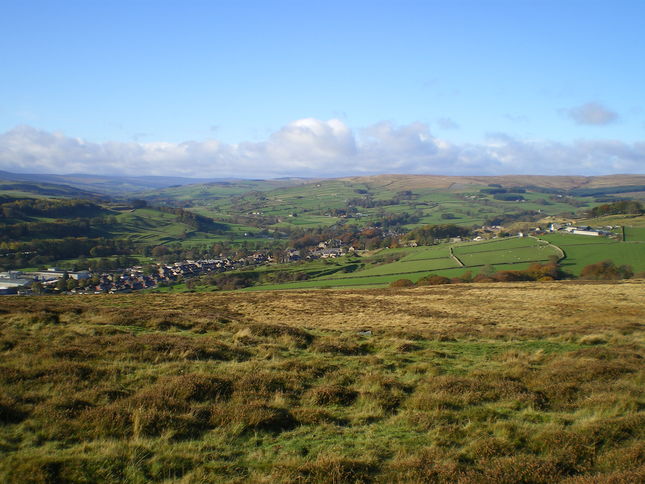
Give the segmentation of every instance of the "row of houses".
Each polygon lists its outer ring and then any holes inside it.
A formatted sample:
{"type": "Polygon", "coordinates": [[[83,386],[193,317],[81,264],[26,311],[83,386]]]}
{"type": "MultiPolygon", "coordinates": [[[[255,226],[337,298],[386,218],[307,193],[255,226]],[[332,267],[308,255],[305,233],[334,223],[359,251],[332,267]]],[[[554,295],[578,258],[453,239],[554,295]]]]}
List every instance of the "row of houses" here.
{"type": "Polygon", "coordinates": [[[129,292],[148,288],[152,288],[213,272],[222,272],[239,268],[243,264],[239,261],[227,258],[222,259],[192,260],[186,260],[168,264],[157,264],[151,274],[145,274],[141,266],[136,266],[125,270],[121,273],[101,274],[97,283],[82,289],[71,289],[71,293],[110,293],[129,292]]]}
{"type": "Polygon", "coordinates": [[[235,270],[245,266],[262,264],[275,261],[269,253],[261,251],[257,251],[246,256],[235,259],[227,257],[222,257],[215,259],[185,260],[168,264],[156,264],[153,271],[145,273],[142,266],[129,267],[120,272],[102,273],[98,274],[87,271],[67,271],[56,268],[50,268],[45,271],[22,272],[18,271],[12,271],[0,274],[0,294],[30,293],[35,283],[46,290],[55,287],[59,280],[64,279],[77,281],[66,288],[69,293],[106,293],[125,292],[155,287],[161,284],[175,282],[181,279],[187,279],[209,273],[235,270]]]}

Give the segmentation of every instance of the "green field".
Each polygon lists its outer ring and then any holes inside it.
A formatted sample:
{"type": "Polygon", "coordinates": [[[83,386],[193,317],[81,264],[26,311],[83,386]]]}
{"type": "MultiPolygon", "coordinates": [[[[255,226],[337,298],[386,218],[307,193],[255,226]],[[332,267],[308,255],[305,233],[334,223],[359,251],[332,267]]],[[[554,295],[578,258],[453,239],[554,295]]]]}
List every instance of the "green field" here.
{"type": "Polygon", "coordinates": [[[176,221],[176,217],[172,214],[160,212],[156,210],[148,209],[143,208],[132,211],[126,211],[122,212],[116,217],[118,222],[116,226],[110,228],[110,233],[116,237],[125,237],[148,244],[156,244],[158,245],[179,239],[182,234],[186,232],[190,232],[192,229],[186,225],[176,221]]]}
{"type": "Polygon", "coordinates": [[[577,276],[586,265],[610,259],[618,265],[626,264],[631,266],[636,273],[645,271],[645,244],[635,243],[624,243],[603,237],[594,237],[564,234],[554,234],[536,238],[505,238],[488,241],[395,249],[384,249],[369,257],[359,258],[355,257],[334,259],[326,262],[318,261],[316,266],[306,263],[295,266],[294,270],[311,274],[308,280],[278,284],[268,284],[251,287],[245,290],[259,290],[336,287],[384,286],[398,279],[405,278],[415,282],[430,273],[450,277],[459,277],[469,270],[473,274],[479,273],[484,266],[493,266],[494,270],[525,270],[531,263],[538,262],[544,263],[560,255],[559,247],[564,251],[565,257],[560,263],[566,272],[577,276]],[[328,270],[329,274],[319,275],[319,271],[309,271],[308,267],[320,267],[322,263],[328,270]],[[460,266],[456,260],[450,257],[451,246],[455,255],[465,266],[460,266]]]}
{"type": "MultiPolygon", "coordinates": [[[[263,285],[247,288],[249,290],[367,286],[383,286],[403,277],[414,282],[431,273],[451,277],[457,277],[468,271],[476,273],[485,265],[494,265],[496,270],[522,270],[535,261],[548,261],[551,256],[558,254],[556,249],[542,241],[532,238],[510,238],[476,243],[465,243],[452,245],[444,244],[426,247],[413,247],[397,249],[382,249],[372,256],[363,258],[347,257],[326,261],[326,268],[337,268],[332,274],[310,277],[309,280],[288,283],[263,285]],[[461,266],[454,258],[450,257],[450,246],[465,265],[461,266]],[[354,266],[351,271],[345,270],[350,266],[354,266]],[[354,268],[358,263],[359,269],[354,268]]],[[[301,264],[299,271],[308,272],[308,264],[301,264]]]]}
{"type": "Polygon", "coordinates": [[[624,227],[625,242],[645,242],[645,227],[624,227]]]}
{"type": "Polygon", "coordinates": [[[470,253],[461,253],[457,250],[454,251],[460,261],[467,267],[472,267],[490,264],[511,264],[525,262],[537,262],[548,261],[551,256],[557,257],[558,253],[556,249],[548,245],[540,245],[536,244],[531,246],[524,246],[511,249],[505,249],[501,248],[497,250],[481,251],[470,253]]]}
{"type": "Polygon", "coordinates": [[[617,265],[630,265],[636,274],[645,271],[645,244],[637,243],[621,242],[603,237],[594,237],[581,235],[559,234],[541,236],[542,238],[558,246],[564,250],[566,257],[562,262],[563,270],[578,276],[581,270],[587,265],[606,260],[610,260],[617,265]]]}

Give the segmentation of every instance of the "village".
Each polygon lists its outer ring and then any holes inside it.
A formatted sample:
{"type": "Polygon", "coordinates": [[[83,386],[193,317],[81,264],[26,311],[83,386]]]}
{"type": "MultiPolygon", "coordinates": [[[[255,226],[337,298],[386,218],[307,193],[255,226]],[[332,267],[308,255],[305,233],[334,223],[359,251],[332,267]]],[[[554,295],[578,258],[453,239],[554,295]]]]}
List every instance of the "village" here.
{"type": "Polygon", "coordinates": [[[87,270],[69,271],[54,267],[39,271],[9,271],[0,273],[0,294],[36,294],[48,292],[79,294],[121,293],[159,287],[210,273],[217,273],[236,270],[241,268],[277,262],[282,263],[292,262],[304,259],[309,260],[320,258],[333,258],[342,256],[355,249],[342,246],[340,241],[330,240],[311,250],[302,250],[288,249],[277,259],[267,251],[257,251],[245,257],[237,258],[223,257],[215,259],[191,260],[184,260],[166,264],[160,263],[153,264],[147,267],[135,266],[116,271],[94,273],[87,270]]]}
{"type": "MultiPolygon", "coordinates": [[[[185,260],[169,263],[156,263],[145,266],[137,265],[119,270],[98,273],[87,270],[71,271],[53,267],[37,271],[16,271],[0,272],[0,295],[16,294],[21,295],[35,295],[47,293],[70,294],[106,294],[125,293],[168,286],[207,274],[227,272],[247,267],[276,263],[286,263],[309,260],[338,258],[351,253],[361,253],[354,246],[344,244],[340,239],[330,239],[319,243],[315,246],[301,249],[287,248],[277,256],[268,251],[256,251],[249,255],[237,258],[228,257],[194,260],[185,260]]],[[[540,226],[510,234],[505,227],[496,225],[479,227],[473,231],[472,237],[453,237],[445,241],[452,243],[467,241],[481,241],[493,238],[536,236],[542,234],[556,232],[599,237],[616,235],[610,231],[617,227],[592,228],[588,226],[577,226],[570,222],[565,223],[551,223],[544,229],[540,226]]],[[[417,241],[407,239],[401,246],[417,247],[417,241]]]]}

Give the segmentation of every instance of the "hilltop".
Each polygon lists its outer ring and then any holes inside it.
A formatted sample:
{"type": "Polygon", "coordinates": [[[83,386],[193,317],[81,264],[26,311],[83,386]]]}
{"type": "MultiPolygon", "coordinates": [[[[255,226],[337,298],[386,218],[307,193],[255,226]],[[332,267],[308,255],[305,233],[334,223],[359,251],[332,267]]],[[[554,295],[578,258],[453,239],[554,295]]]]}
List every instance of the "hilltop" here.
{"type": "Polygon", "coordinates": [[[623,174],[600,176],[560,176],[526,175],[480,176],[453,176],[431,175],[382,175],[355,177],[339,178],[354,183],[364,183],[374,187],[385,187],[405,189],[426,188],[443,188],[447,189],[461,185],[480,185],[499,184],[505,187],[510,186],[531,186],[567,190],[587,188],[596,188],[615,187],[629,185],[645,186],[645,175],[635,175],[623,174]]]}

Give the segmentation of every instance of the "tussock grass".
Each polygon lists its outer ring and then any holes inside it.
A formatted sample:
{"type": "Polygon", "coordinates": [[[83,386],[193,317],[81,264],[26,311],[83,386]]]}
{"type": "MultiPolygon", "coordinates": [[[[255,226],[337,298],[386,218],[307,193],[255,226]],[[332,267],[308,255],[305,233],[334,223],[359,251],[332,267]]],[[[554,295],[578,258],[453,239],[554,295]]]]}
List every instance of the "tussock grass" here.
{"type": "Polygon", "coordinates": [[[3,298],[0,319],[0,477],[4,482],[245,482],[542,483],[641,482],[645,474],[645,417],[643,401],[643,283],[622,284],[476,284],[389,290],[153,296],[3,298]]]}

